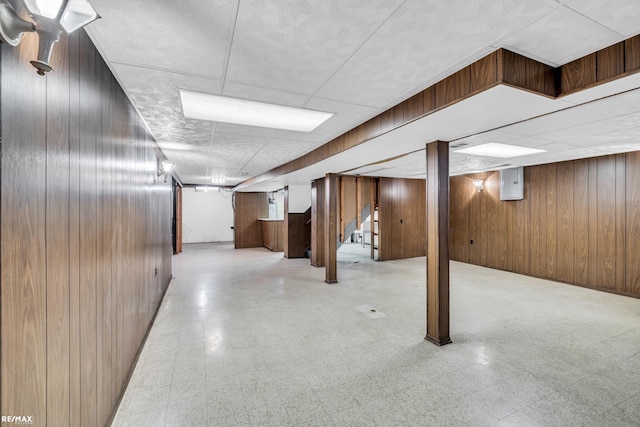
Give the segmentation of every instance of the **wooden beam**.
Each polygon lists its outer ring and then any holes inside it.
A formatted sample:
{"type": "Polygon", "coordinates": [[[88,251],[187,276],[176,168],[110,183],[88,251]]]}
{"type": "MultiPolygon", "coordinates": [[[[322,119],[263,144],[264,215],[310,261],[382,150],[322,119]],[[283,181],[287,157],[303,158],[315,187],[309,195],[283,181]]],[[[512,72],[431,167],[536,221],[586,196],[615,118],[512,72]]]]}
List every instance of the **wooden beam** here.
{"type": "Polygon", "coordinates": [[[449,195],[449,147],[447,142],[436,141],[426,145],[427,182],[426,191],[427,228],[427,309],[426,313],[427,321],[427,333],[425,339],[439,346],[451,343],[449,335],[449,195]]]}
{"type": "Polygon", "coordinates": [[[339,206],[339,176],[335,174],[327,174],[325,178],[325,249],[325,265],[326,271],[325,282],[329,284],[337,283],[337,247],[339,219],[338,220],[339,206]]]}

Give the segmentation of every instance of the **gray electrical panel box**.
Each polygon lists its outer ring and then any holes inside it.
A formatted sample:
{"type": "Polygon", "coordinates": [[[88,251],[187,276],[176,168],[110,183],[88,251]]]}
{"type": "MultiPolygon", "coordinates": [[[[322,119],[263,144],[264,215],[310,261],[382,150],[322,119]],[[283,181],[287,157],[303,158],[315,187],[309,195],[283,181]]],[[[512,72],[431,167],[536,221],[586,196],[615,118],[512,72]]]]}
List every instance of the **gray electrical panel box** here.
{"type": "Polygon", "coordinates": [[[517,168],[504,169],[500,170],[500,200],[523,200],[524,178],[523,167],[515,167],[517,168]]]}

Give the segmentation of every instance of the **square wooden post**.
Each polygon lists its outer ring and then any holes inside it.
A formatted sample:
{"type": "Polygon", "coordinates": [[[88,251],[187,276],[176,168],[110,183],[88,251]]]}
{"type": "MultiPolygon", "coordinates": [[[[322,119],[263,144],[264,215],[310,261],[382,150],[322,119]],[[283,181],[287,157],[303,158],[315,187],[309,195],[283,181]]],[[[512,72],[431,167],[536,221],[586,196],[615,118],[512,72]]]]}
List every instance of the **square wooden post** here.
{"type": "Polygon", "coordinates": [[[449,332],[450,311],[449,306],[449,195],[449,147],[447,142],[436,141],[426,145],[426,193],[427,227],[427,308],[426,314],[427,320],[427,333],[425,339],[437,345],[443,345],[451,343],[449,332]]]}
{"type": "Polygon", "coordinates": [[[325,178],[325,265],[326,271],[325,282],[329,284],[337,283],[337,252],[338,230],[339,220],[338,216],[339,208],[339,177],[335,174],[327,174],[325,178]]]}

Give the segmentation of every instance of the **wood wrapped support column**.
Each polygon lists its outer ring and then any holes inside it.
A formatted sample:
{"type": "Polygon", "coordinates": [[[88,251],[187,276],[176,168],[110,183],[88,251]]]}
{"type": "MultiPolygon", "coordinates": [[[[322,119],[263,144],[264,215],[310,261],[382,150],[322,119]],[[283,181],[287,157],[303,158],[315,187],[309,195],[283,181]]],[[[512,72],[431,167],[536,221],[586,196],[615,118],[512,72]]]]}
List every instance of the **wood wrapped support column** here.
{"type": "Polygon", "coordinates": [[[439,346],[451,343],[449,335],[450,312],[449,307],[449,202],[449,147],[447,142],[436,141],[426,145],[426,194],[427,228],[427,308],[426,312],[427,322],[427,333],[425,339],[439,346]]]}
{"type": "Polygon", "coordinates": [[[339,210],[339,177],[335,174],[327,174],[325,178],[325,263],[326,273],[325,282],[329,284],[337,283],[337,247],[339,220],[338,216],[339,210]]]}

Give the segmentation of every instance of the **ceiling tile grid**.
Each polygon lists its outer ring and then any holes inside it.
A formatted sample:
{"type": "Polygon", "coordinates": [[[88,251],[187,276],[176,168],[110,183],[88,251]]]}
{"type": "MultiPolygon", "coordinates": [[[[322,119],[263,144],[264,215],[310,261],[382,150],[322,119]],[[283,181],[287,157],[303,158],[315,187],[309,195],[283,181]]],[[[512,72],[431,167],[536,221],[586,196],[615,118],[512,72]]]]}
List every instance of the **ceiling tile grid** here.
{"type": "Polygon", "coordinates": [[[228,52],[228,40],[231,35],[238,0],[185,0],[177,3],[171,0],[155,0],[151,2],[143,0],[116,1],[112,0],[92,0],[91,3],[102,18],[89,26],[89,31],[107,57],[108,61],[197,74],[218,79],[223,78],[228,52]]]}
{"type": "Polygon", "coordinates": [[[530,57],[554,66],[562,65],[596,50],[594,46],[605,47],[624,39],[624,36],[579,13],[565,7],[559,7],[550,14],[530,25],[512,34],[501,41],[501,45],[530,57]]]}
{"type": "Polygon", "coordinates": [[[319,2],[312,0],[279,0],[275,1],[241,1],[240,5],[228,68],[228,78],[233,81],[300,93],[313,94],[376,29],[402,1],[368,0],[349,1],[329,0],[319,2]]]}
{"type": "MultiPolygon", "coordinates": [[[[227,175],[233,184],[255,174],[263,173],[316,148],[501,46],[548,64],[559,65],[639,33],[640,3],[636,0],[446,0],[332,0],[320,2],[312,0],[187,0],[183,2],[131,0],[90,0],[103,19],[88,25],[87,31],[168,158],[178,164],[176,171],[185,183],[205,183],[213,173],[227,175]],[[331,112],[336,114],[312,133],[304,133],[184,119],[178,90],[182,89],[331,112]]],[[[427,127],[406,125],[394,132],[392,147],[371,142],[372,155],[384,160],[390,153],[424,146],[426,136],[472,144],[501,142],[534,147],[546,146],[554,150],[533,159],[565,158],[571,153],[609,152],[614,145],[626,150],[637,136],[636,98],[613,95],[640,87],[640,73],[553,101],[521,91],[489,90],[463,106],[457,104],[442,111],[427,127]],[[605,102],[573,109],[568,107],[600,98],[605,102]]],[[[489,168],[505,162],[451,153],[452,170],[489,168]]],[[[414,166],[388,168],[396,174],[410,174],[414,166]]]]}

